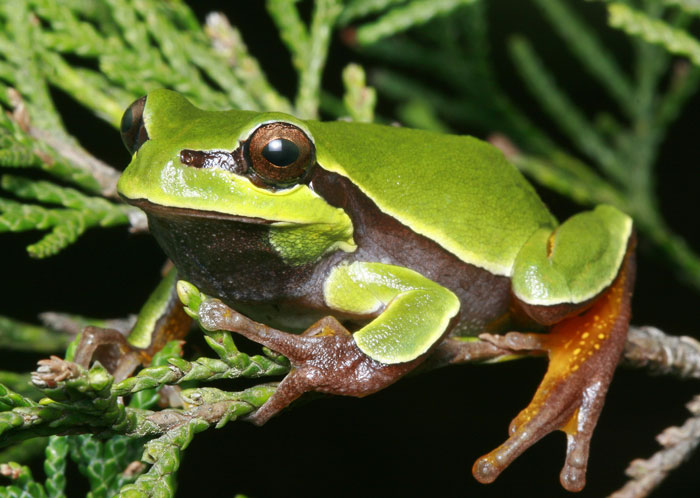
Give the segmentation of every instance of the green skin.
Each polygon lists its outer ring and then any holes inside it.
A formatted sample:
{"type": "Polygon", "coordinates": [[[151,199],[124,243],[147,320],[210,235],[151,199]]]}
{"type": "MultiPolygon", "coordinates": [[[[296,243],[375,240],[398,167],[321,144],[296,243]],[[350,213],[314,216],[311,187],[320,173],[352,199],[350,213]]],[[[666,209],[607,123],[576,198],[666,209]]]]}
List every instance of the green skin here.
{"type": "MultiPolygon", "coordinates": [[[[208,328],[233,330],[289,356],[294,368],[271,399],[252,419],[261,424],[308,390],[360,396],[375,392],[398,379],[443,345],[447,336],[471,336],[526,327],[545,328],[589,307],[611,287],[625,265],[632,235],[632,219],[612,207],[603,205],[558,224],[531,187],[497,149],[472,137],[443,135],[423,131],[360,123],[303,121],[285,114],[242,111],[202,111],[175,92],[157,89],[127,111],[121,127],[127,145],[136,154],[117,185],[122,197],[147,211],[152,230],[183,276],[219,300],[208,301],[198,311],[200,321],[208,328]],[[287,179],[288,166],[280,166],[282,179],[266,172],[255,154],[254,133],[271,122],[294,126],[300,133],[312,154],[299,175],[287,179]],[[306,331],[301,335],[287,334],[246,318],[237,311],[262,322],[306,331]],[[202,159],[202,154],[224,154],[218,160],[202,159]]],[[[607,372],[600,378],[603,396],[619,356],[619,340],[613,352],[595,366],[607,372]]],[[[567,383],[567,418],[591,383],[567,383]]],[[[515,351],[548,349],[510,336],[510,341],[489,338],[494,344],[515,351]]],[[[539,436],[522,443],[497,471],[482,470],[476,478],[488,482],[539,436]]],[[[546,432],[563,427],[563,407],[542,415],[546,432]]],[[[566,478],[562,472],[562,482],[569,490],[582,488],[581,474],[566,478]]],[[[592,426],[582,437],[586,452],[592,426]]],[[[626,317],[616,326],[626,334],[626,317]]],[[[594,427],[599,409],[591,415],[594,427]]]]}

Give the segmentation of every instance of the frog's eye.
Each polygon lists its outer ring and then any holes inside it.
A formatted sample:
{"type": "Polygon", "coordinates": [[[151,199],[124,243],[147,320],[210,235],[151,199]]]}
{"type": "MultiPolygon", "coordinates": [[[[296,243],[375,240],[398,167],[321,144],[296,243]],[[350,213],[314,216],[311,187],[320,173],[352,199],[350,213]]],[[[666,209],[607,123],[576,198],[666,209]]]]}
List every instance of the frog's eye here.
{"type": "Polygon", "coordinates": [[[266,184],[274,186],[286,186],[301,181],[314,163],[314,146],[308,136],[298,127],[288,123],[275,122],[265,124],[256,129],[248,141],[246,149],[252,168],[256,174],[266,184]]]}
{"type": "Polygon", "coordinates": [[[149,137],[143,119],[143,112],[147,97],[144,96],[132,103],[127,109],[122,117],[120,129],[122,140],[130,154],[134,154],[149,137]]]}

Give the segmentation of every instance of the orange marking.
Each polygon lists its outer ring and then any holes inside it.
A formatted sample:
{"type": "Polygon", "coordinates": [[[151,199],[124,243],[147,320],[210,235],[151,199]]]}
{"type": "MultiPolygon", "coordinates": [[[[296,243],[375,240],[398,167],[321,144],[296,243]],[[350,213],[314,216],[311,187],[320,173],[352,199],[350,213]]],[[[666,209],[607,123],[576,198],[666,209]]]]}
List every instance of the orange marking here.
{"type": "Polygon", "coordinates": [[[546,256],[548,259],[552,257],[553,250],[554,246],[554,241],[556,230],[555,229],[550,235],[547,240],[546,247],[546,256]]]}
{"type": "Polygon", "coordinates": [[[578,431],[578,422],[579,408],[577,408],[569,420],[562,426],[561,430],[568,435],[575,435],[578,431]]]}

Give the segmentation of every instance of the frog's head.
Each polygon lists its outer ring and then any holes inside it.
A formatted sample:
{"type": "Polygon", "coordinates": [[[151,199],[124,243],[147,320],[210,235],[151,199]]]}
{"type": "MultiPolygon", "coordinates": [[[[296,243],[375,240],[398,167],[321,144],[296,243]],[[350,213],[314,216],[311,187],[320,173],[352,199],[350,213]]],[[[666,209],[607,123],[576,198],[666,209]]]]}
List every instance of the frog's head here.
{"type": "Polygon", "coordinates": [[[351,250],[354,246],[350,219],[342,210],[332,206],[310,188],[308,184],[316,164],[314,140],[305,123],[287,114],[244,111],[205,111],[195,107],[178,93],[166,90],[157,90],[133,103],[124,114],[121,128],[123,141],[134,157],[118,183],[118,192],[128,202],[145,209],[153,226],[154,217],[187,220],[215,219],[266,227],[270,244],[287,263],[300,264],[314,261],[327,252],[337,248],[351,250]]]}

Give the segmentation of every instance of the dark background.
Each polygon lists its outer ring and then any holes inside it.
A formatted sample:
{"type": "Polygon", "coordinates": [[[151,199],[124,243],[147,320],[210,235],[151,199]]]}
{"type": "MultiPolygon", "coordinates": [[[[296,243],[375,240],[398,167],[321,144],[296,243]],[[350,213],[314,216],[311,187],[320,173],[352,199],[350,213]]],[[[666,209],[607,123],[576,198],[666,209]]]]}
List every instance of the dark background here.
{"type": "MultiPolygon", "coordinates": [[[[479,485],[470,474],[473,461],[505,440],[509,421],[528,403],[547,366],[544,360],[528,360],[489,366],[466,365],[432,372],[404,380],[386,390],[363,400],[333,397],[300,404],[260,429],[241,422],[197,435],[185,454],[179,478],[179,495],[231,496],[237,492],[256,496],[566,496],[557,479],[565,453],[564,433],[552,434],[522,455],[493,485],[479,485]]],[[[23,248],[39,238],[39,233],[3,234],[0,239],[2,257],[0,314],[31,321],[45,309],[107,317],[136,312],[157,282],[164,257],[150,236],[130,236],[124,227],[87,232],[78,243],[49,260],[31,261],[23,248]]],[[[645,372],[620,369],[613,381],[591,448],[587,487],[579,496],[603,496],[623,485],[625,466],[634,458],[649,456],[659,448],[653,437],[668,425],[681,425],[688,414],[683,405],[699,390],[695,383],[649,376],[645,372]]],[[[512,33],[526,34],[573,100],[593,111],[615,106],[581,70],[532,3],[513,0],[490,0],[491,38],[501,83],[533,120],[559,137],[515,75],[503,42],[512,33]]],[[[670,225],[699,250],[697,174],[697,138],[700,101],[697,96],[670,130],[655,171],[662,210],[670,225]]],[[[639,245],[639,259],[633,323],[655,325],[671,334],[697,334],[698,295],[657,258],[642,234],[639,245]]],[[[225,10],[275,86],[289,96],[294,95],[296,80],[286,51],[260,2],[208,2],[199,2],[196,9],[201,20],[209,10],[225,10]]],[[[122,169],[129,160],[116,131],[56,91],[68,127],[90,151],[122,169]]],[[[691,497],[700,495],[699,456],[695,456],[670,478],[653,496],[691,497]]],[[[579,10],[597,29],[623,66],[628,63],[626,37],[606,28],[603,5],[582,3],[579,10]]],[[[340,71],[348,61],[360,61],[371,74],[374,63],[353,53],[335,38],[323,85],[341,95],[340,71]]],[[[0,352],[1,367],[25,371],[34,369],[35,355],[0,352]]],[[[581,208],[543,189],[539,190],[560,220],[581,208]]],[[[382,113],[391,114],[391,102],[380,106],[382,113]]],[[[244,384],[218,385],[231,389],[244,384]]],[[[73,483],[81,480],[71,473],[73,483]]]]}

